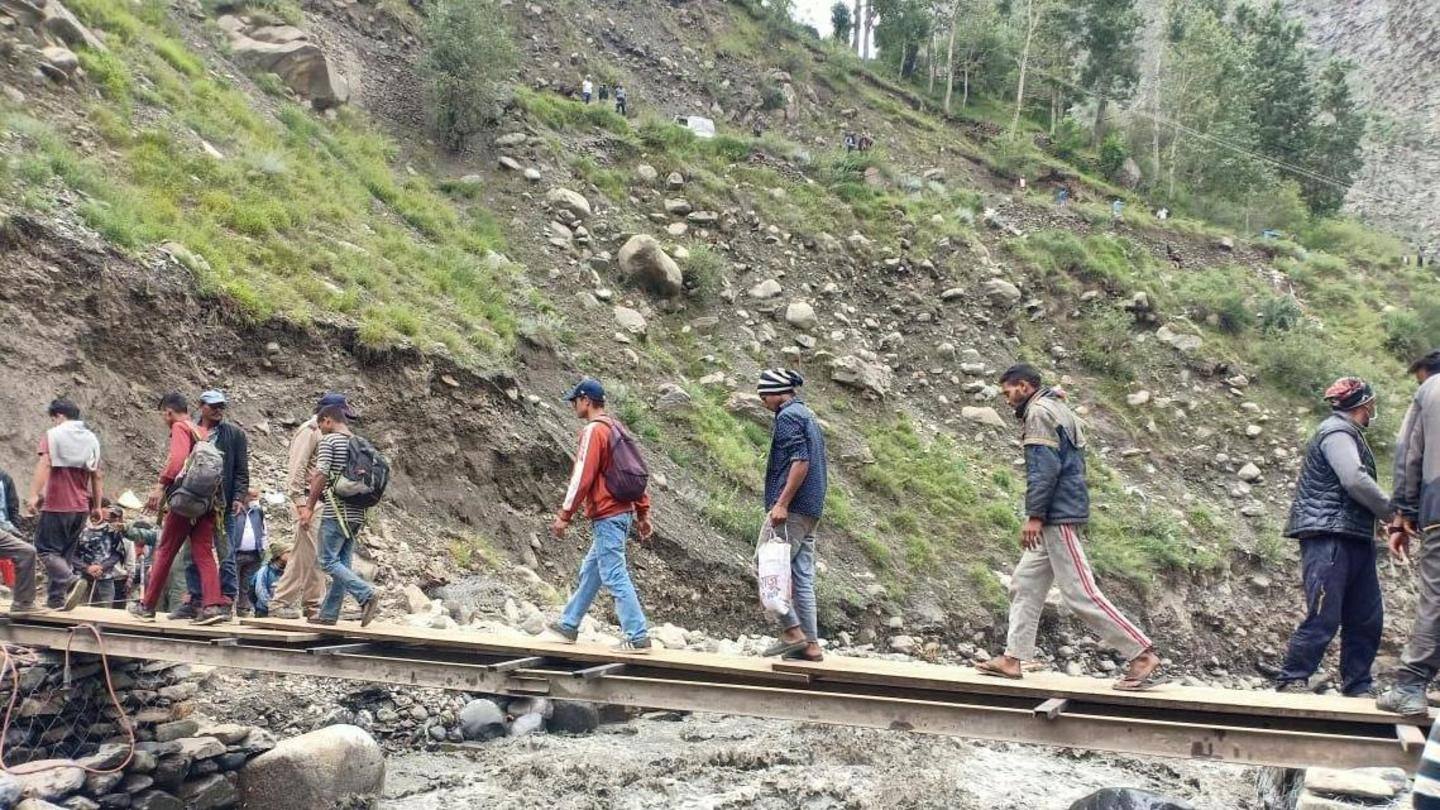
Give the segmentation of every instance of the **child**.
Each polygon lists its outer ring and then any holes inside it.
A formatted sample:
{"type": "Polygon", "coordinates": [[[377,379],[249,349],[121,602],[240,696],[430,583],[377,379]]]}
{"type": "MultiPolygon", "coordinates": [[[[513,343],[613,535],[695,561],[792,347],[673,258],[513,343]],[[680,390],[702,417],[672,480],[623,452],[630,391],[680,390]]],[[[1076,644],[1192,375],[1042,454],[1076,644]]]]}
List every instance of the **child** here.
{"type": "Polygon", "coordinates": [[[275,540],[270,543],[270,558],[245,585],[256,616],[263,617],[268,616],[270,603],[277,585],[288,563],[292,548],[287,541],[275,540]]]}
{"type": "Polygon", "coordinates": [[[105,520],[99,523],[87,522],[70,556],[71,567],[80,578],[68,595],[64,609],[71,610],[81,604],[110,607],[115,599],[116,579],[125,575],[122,564],[125,558],[124,510],[106,500],[102,504],[105,520]]]}

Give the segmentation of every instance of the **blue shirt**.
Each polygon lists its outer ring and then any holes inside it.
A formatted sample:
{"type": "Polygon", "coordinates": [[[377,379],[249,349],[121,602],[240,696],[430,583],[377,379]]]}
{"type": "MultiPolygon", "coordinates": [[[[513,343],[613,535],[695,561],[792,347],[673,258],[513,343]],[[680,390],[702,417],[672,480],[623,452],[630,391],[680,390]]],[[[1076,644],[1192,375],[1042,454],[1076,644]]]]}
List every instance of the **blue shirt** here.
{"type": "Polygon", "coordinates": [[[811,410],[799,399],[793,399],[781,407],[776,415],[767,465],[765,489],[765,506],[767,510],[776,504],[783,489],[793,462],[808,461],[810,466],[807,475],[789,505],[789,511],[818,519],[822,514],[827,486],[827,463],[824,439],[817,419],[811,410]]]}

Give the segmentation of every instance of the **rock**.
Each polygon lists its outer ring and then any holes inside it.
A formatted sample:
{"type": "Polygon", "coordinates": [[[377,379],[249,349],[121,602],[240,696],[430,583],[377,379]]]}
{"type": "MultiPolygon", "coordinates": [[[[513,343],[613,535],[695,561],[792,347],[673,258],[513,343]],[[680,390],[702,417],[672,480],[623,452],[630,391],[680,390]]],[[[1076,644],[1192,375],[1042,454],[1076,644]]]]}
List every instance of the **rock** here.
{"type": "Polygon", "coordinates": [[[576,221],[582,222],[591,216],[591,208],[587,199],[578,193],[565,188],[553,188],[546,195],[547,206],[553,210],[570,212],[576,221]]]}
{"type": "Polygon", "coordinates": [[[1215,247],[1226,252],[1233,252],[1235,245],[1233,238],[1229,236],[1222,236],[1215,243],[1215,247]]]}
{"type": "Polygon", "coordinates": [[[233,806],[239,797],[233,784],[222,775],[215,773],[187,783],[180,788],[179,797],[190,810],[209,810],[233,806]]]}
{"type": "Polygon", "coordinates": [[[195,735],[199,728],[199,723],[192,719],[182,719],[157,725],[154,730],[157,742],[168,742],[195,735]]]}
{"type": "Polygon", "coordinates": [[[431,607],[431,600],[414,582],[405,586],[403,593],[408,612],[413,614],[428,613],[431,607]]]}
{"type": "MultiPolygon", "coordinates": [[[[102,804],[83,795],[76,795],[65,800],[59,807],[65,808],[65,810],[100,810],[102,804]]],[[[30,802],[37,802],[45,807],[56,807],[48,803],[32,799],[25,801],[30,802]]],[[[126,794],[125,798],[127,806],[129,797],[126,794]]]]}
{"type": "Polygon", "coordinates": [[[185,810],[185,803],[167,792],[159,790],[151,790],[134,797],[131,806],[132,810],[185,810]]]}
{"type": "Polygon", "coordinates": [[[15,778],[20,787],[20,792],[23,797],[57,801],[81,789],[85,780],[85,771],[72,760],[51,759],[28,763],[22,766],[28,772],[10,775],[15,778]]]}
{"type": "Polygon", "coordinates": [[[524,175],[525,179],[533,183],[537,183],[541,181],[543,177],[540,171],[533,167],[525,168],[524,175]]]}
{"type": "Polygon", "coordinates": [[[1171,346],[1182,353],[1191,353],[1199,349],[1203,343],[1203,339],[1199,335],[1175,332],[1167,325],[1162,325],[1156,332],[1156,339],[1171,346]]]}
{"type": "Polygon", "coordinates": [[[838,384],[858,389],[882,397],[886,396],[893,384],[893,374],[889,368],[880,364],[866,361],[854,355],[847,355],[833,360],[830,365],[831,379],[838,384]]]}
{"type": "Polygon", "coordinates": [[[612,310],[617,323],[625,333],[638,336],[645,336],[647,329],[647,322],[641,313],[631,308],[617,305],[612,310]]]}
{"type": "Polygon", "coordinates": [[[542,729],[546,718],[540,713],[536,712],[522,715],[514,720],[510,725],[508,730],[509,736],[516,737],[526,736],[542,729]]]}
{"type": "Polygon", "coordinates": [[[309,100],[315,108],[323,109],[340,105],[348,101],[350,90],[348,82],[330,63],[323,51],[303,33],[286,25],[246,32],[231,31],[229,41],[231,57],[246,70],[253,73],[274,73],[299,95],[309,100]]]}
{"type": "Polygon", "coordinates": [[[678,216],[685,216],[692,212],[692,206],[688,201],[682,198],[675,198],[664,200],[664,207],[667,213],[678,216]]]}
{"type": "Polygon", "coordinates": [[[659,395],[655,402],[656,409],[665,412],[671,412],[683,410],[691,404],[692,398],[684,388],[672,383],[667,383],[660,387],[659,395]]]}
{"type": "Polygon", "coordinates": [[[1134,158],[1127,156],[1114,179],[1123,187],[1132,190],[1138,188],[1143,178],[1141,170],[1134,158]]]}
{"type": "Polygon", "coordinates": [[[947,302],[955,300],[964,296],[965,292],[963,288],[956,287],[944,290],[940,296],[941,300],[947,302]]]}
{"type": "Polygon", "coordinates": [[[805,331],[813,331],[818,325],[818,318],[813,308],[809,303],[802,301],[796,301],[789,304],[785,313],[785,319],[790,325],[805,331]]]}
{"type": "Polygon", "coordinates": [[[773,416],[769,410],[765,408],[758,395],[749,392],[737,391],[727,397],[724,407],[726,411],[767,429],[771,427],[773,416]]]}
{"type": "Polygon", "coordinates": [[[1237,476],[1243,481],[1247,483],[1255,483],[1261,480],[1263,475],[1260,469],[1253,463],[1247,463],[1238,471],[1237,476]]]}
{"type": "Polygon", "coordinates": [[[598,709],[592,704],[579,702],[558,700],[552,703],[553,709],[550,717],[545,722],[547,732],[569,734],[590,734],[598,728],[600,719],[598,709]]]}
{"type": "Polygon", "coordinates": [[[982,286],[982,293],[992,306],[1008,308],[1017,305],[1023,297],[1021,292],[1017,286],[1002,279],[994,278],[986,281],[982,286]]]}
{"type": "Polygon", "coordinates": [[[1128,394],[1126,397],[1127,404],[1133,407],[1138,407],[1143,406],[1151,402],[1152,394],[1147,390],[1141,390],[1128,394]]]}
{"type": "Polygon", "coordinates": [[[500,167],[510,171],[519,172],[523,172],[524,166],[516,159],[507,155],[502,155],[497,158],[497,163],[500,167]]]}
{"type": "Polygon", "coordinates": [[[498,738],[505,735],[505,715],[498,705],[491,700],[481,698],[469,701],[459,714],[459,727],[465,740],[480,741],[498,738]]]}
{"type": "Polygon", "coordinates": [[[1352,770],[1313,767],[1305,770],[1304,783],[1305,789],[1316,793],[1368,799],[1387,800],[1393,798],[1396,793],[1395,787],[1375,773],[1360,769],[1352,770]]]}
{"type": "Polygon", "coordinates": [[[1146,791],[1132,788],[1104,788],[1082,798],[1069,805],[1069,810],[1194,810],[1194,806],[1184,801],[1169,798],[1146,791]]]}
{"type": "Polygon", "coordinates": [[[1251,424],[1246,426],[1245,431],[1245,435],[1250,438],[1257,438],[1263,434],[1263,428],[1259,425],[1251,424]]]}
{"type": "Polygon", "coordinates": [[[58,81],[64,81],[74,76],[80,67],[78,57],[67,48],[60,46],[48,46],[41,49],[40,53],[43,60],[41,68],[49,77],[58,81]]]}
{"type": "Polygon", "coordinates": [[[524,145],[528,139],[527,134],[522,132],[514,132],[502,135],[496,138],[495,145],[501,148],[511,148],[524,145]]]}
{"type": "Polygon", "coordinates": [[[758,283],[750,288],[748,295],[752,298],[760,300],[765,300],[773,298],[780,295],[783,291],[782,285],[775,279],[771,278],[758,283]]]}
{"type": "Polygon", "coordinates": [[[65,806],[56,804],[36,798],[27,798],[14,805],[14,810],[69,810],[65,806]]]}
{"type": "Polygon", "coordinates": [[[177,740],[180,745],[179,753],[193,760],[206,759],[224,754],[226,750],[225,745],[213,737],[190,737],[177,740]]]}
{"type": "Polygon", "coordinates": [[[658,295],[665,297],[675,297],[683,294],[683,275],[674,260],[664,252],[657,240],[649,235],[640,234],[631,237],[619,251],[618,262],[620,268],[632,281],[658,295]]]}
{"type": "Polygon", "coordinates": [[[987,426],[1001,428],[1006,427],[1006,423],[994,407],[984,407],[964,406],[961,412],[962,418],[987,426]]]}
{"type": "Polygon", "coordinates": [[[658,627],[652,627],[649,632],[652,639],[658,641],[667,649],[681,650],[686,648],[685,632],[681,629],[668,622],[658,627]]]}
{"type": "Polygon", "coordinates": [[[636,176],[639,181],[644,184],[653,184],[658,177],[658,172],[654,167],[648,164],[641,164],[636,167],[636,176]]]}
{"type": "Polygon", "coordinates": [[[683,188],[686,183],[685,177],[677,171],[669,174],[667,178],[667,187],[671,190],[678,190],[683,188]]]}
{"type": "Polygon", "coordinates": [[[712,211],[697,211],[689,214],[686,218],[689,223],[702,226],[712,225],[719,220],[719,215],[712,211]]]}
{"type": "Polygon", "coordinates": [[[85,768],[93,770],[109,770],[122,764],[126,759],[129,753],[128,746],[121,744],[104,744],[93,754],[78,760],[78,764],[85,768]]]}
{"type": "Polygon", "coordinates": [[[49,0],[43,4],[42,14],[43,18],[42,23],[45,29],[67,45],[73,47],[83,46],[93,51],[104,52],[109,51],[104,43],[58,0],[49,0]]]}
{"type": "Polygon", "coordinates": [[[0,773],[0,807],[11,807],[20,800],[22,792],[22,785],[16,778],[8,774],[0,773]]]}
{"type": "Polygon", "coordinates": [[[913,653],[918,644],[916,639],[908,635],[898,635],[890,638],[889,641],[890,647],[895,651],[906,655],[913,653]]]}
{"type": "Polygon", "coordinates": [[[280,742],[271,750],[250,761],[239,773],[240,804],[247,807],[333,807],[344,802],[353,802],[353,797],[379,797],[383,791],[385,771],[384,756],[378,744],[364,730],[352,725],[333,725],[280,742]]]}

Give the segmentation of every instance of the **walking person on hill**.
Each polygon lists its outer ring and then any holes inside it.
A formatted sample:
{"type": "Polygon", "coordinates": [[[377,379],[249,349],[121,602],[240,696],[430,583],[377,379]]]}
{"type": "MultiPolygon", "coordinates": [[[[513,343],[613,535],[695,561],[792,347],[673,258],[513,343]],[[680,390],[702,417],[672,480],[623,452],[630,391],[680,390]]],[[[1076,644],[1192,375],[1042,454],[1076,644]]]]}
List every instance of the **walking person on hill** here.
{"type": "Polygon", "coordinates": [[[548,629],[566,643],[577,641],[581,622],[603,585],[614,597],[615,607],[625,638],[612,649],[620,653],[647,654],[652,650],[647,621],[627,566],[626,545],[632,526],[643,543],[653,535],[644,467],[633,439],[621,423],[605,412],[605,390],[598,380],[585,377],[565,397],[584,424],[580,432],[577,452],[565,497],[550,530],[554,539],[562,540],[575,514],[582,510],[591,523],[592,543],[580,566],[577,584],[559,620],[551,623],[548,629]]]}
{"type": "Polygon", "coordinates": [[[1412,630],[1401,656],[1402,665],[1395,675],[1395,685],[1376,700],[1377,708],[1405,715],[1422,715],[1428,712],[1426,692],[1440,667],[1440,349],[1413,362],[1409,370],[1420,384],[1404,417],[1395,450],[1394,490],[1392,500],[1398,514],[1389,527],[1389,547],[1392,554],[1403,559],[1408,553],[1412,535],[1422,538],[1415,563],[1419,598],[1412,630]]]}
{"type": "Polygon", "coordinates": [[[316,417],[321,437],[316,453],[316,468],[312,476],[306,504],[300,510],[300,522],[309,524],[319,504],[318,560],[322,571],[331,578],[330,585],[317,616],[308,620],[314,624],[333,625],[338,622],[344,598],[348,592],[362,609],[361,627],[369,625],[378,614],[379,599],[374,587],[351,569],[357,536],[364,524],[368,509],[338,495],[336,485],[357,449],[346,408],[338,405],[324,407],[316,417]]]}
{"type": "Polygon", "coordinates": [[[587,75],[582,82],[581,93],[584,104],[589,105],[593,96],[594,86],[592,80],[587,75]]]}
{"type": "Polygon", "coordinates": [[[37,558],[35,547],[25,540],[18,526],[21,516],[18,491],[11,476],[0,469],[0,559],[8,559],[12,561],[15,573],[10,615],[17,616],[38,612],[36,603],[37,591],[35,576],[35,569],[37,558]]]}
{"type": "Polygon", "coordinates": [[[129,606],[131,613],[142,619],[153,620],[157,603],[170,578],[172,567],[181,548],[188,545],[200,579],[200,608],[195,612],[193,622],[204,625],[219,623],[229,618],[230,606],[221,589],[218,563],[214,549],[216,527],[223,508],[221,504],[223,459],[216,458],[219,450],[207,441],[209,437],[205,428],[190,421],[185,398],[179,392],[170,392],[159,401],[160,417],[169,430],[167,461],[145,505],[145,512],[162,515],[160,536],[152,564],[150,580],[141,600],[129,606]]]}
{"type": "Polygon", "coordinates": [[[614,91],[615,103],[615,112],[624,118],[628,115],[627,98],[627,92],[623,85],[617,84],[614,91]]]}
{"type": "Polygon", "coordinates": [[[327,590],[326,579],[318,564],[318,548],[313,520],[300,520],[300,509],[308,501],[309,483],[315,471],[315,457],[321,436],[318,424],[318,413],[328,407],[339,407],[349,421],[359,417],[350,407],[345,396],[339,393],[327,393],[320,398],[311,418],[299,426],[291,437],[288,454],[287,490],[291,501],[292,515],[295,519],[295,533],[290,560],[277,584],[269,605],[269,615],[274,618],[297,619],[316,611],[327,590]]]}
{"type": "Polygon", "coordinates": [[[763,655],[818,662],[824,658],[819,642],[815,588],[816,566],[816,530],[821,518],[828,485],[828,467],[824,437],[815,414],[797,396],[797,389],[805,383],[800,373],[786,369],[771,369],[761,372],[756,389],[765,407],[775,415],[765,477],[766,530],[788,540],[791,550],[791,573],[792,593],[790,613],[780,618],[784,629],[776,643],[764,651],[763,655]]]}
{"type": "MultiPolygon", "coordinates": [[[[198,401],[199,423],[224,457],[221,512],[215,544],[222,592],[231,605],[239,604],[241,578],[237,570],[235,540],[240,527],[238,517],[245,512],[244,497],[249,488],[248,439],[243,429],[226,417],[227,400],[222,391],[210,390],[201,394],[198,401]]],[[[189,598],[170,618],[192,619],[200,602],[201,589],[198,571],[193,560],[184,567],[189,598]]]]}
{"type": "Polygon", "coordinates": [[[1006,370],[999,379],[1005,397],[1022,423],[1021,441],[1025,454],[1027,486],[1025,504],[1027,518],[1020,535],[1023,554],[1013,573],[1014,588],[1005,654],[977,665],[980,674],[1015,679],[1023,677],[1022,662],[1033,658],[1040,618],[1051,583],[1057,583],[1066,605],[1100,637],[1103,643],[1120,651],[1129,660],[1124,674],[1112,687],[1123,691],[1142,691],[1155,685],[1160,661],[1149,638],[1113,606],[1098,588],[1083,548],[1083,533],[1089,517],[1089,496],[1085,476],[1086,441],[1081,423],[1056,390],[1043,386],[1040,372],[1027,364],[1018,364],[1006,370]]]}
{"type": "Polygon", "coordinates": [[[52,401],[46,411],[54,425],[40,438],[30,494],[26,504],[26,515],[40,514],[35,546],[48,578],[47,607],[60,609],[66,603],[68,592],[82,588],[83,584],[71,569],[70,556],[86,524],[87,515],[98,523],[103,495],[99,440],[80,419],[80,411],[74,402],[63,398],[52,401]]]}
{"type": "Polygon", "coordinates": [[[1300,540],[1306,615],[1291,637],[1285,663],[1277,679],[1277,692],[1305,692],[1337,630],[1341,633],[1340,667],[1342,693],[1351,697],[1371,694],[1371,667],[1379,647],[1383,625],[1383,603],[1376,565],[1377,519],[1388,521],[1395,511],[1375,479],[1375,459],[1362,433],[1376,416],[1377,400],[1370,385],[1357,377],[1337,379],[1324,393],[1333,413],[1320,424],[1308,443],[1284,536],[1300,540]]]}

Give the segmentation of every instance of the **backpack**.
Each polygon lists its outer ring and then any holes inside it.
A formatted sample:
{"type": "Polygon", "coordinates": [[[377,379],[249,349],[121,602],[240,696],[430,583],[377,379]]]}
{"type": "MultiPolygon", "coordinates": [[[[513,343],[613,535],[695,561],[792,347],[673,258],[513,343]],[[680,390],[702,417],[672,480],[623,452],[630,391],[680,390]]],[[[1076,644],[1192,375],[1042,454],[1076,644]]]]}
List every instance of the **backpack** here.
{"type": "Polygon", "coordinates": [[[390,473],[388,462],[369,441],[352,433],[348,440],[348,451],[346,466],[341,472],[331,475],[331,491],[342,501],[349,505],[362,508],[369,508],[379,503],[387,486],[390,473]]]}
{"type": "Polygon", "coordinates": [[[195,441],[167,500],[168,510],[194,521],[213,510],[223,482],[224,472],[224,453],[213,443],[213,437],[202,439],[191,425],[192,435],[195,441]]]}
{"type": "Polygon", "coordinates": [[[603,473],[606,487],[612,497],[621,502],[634,502],[644,497],[648,484],[649,472],[641,452],[632,435],[615,419],[607,417],[601,421],[610,426],[610,463],[603,473]]]}

